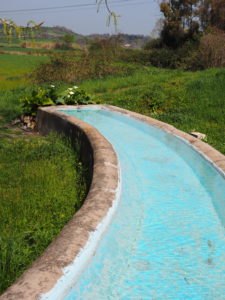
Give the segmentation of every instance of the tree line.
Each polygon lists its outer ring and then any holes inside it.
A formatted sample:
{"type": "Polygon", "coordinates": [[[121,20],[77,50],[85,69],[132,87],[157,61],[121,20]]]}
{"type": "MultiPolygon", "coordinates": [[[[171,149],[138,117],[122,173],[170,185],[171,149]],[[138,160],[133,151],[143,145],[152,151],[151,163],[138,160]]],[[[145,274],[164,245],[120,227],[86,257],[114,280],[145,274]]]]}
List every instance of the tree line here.
{"type": "Polygon", "coordinates": [[[164,16],[163,27],[161,33],[161,38],[164,44],[170,47],[176,48],[180,46],[188,40],[195,39],[197,35],[213,28],[224,31],[225,29],[225,0],[170,0],[161,2],[160,9],[164,16]]]}

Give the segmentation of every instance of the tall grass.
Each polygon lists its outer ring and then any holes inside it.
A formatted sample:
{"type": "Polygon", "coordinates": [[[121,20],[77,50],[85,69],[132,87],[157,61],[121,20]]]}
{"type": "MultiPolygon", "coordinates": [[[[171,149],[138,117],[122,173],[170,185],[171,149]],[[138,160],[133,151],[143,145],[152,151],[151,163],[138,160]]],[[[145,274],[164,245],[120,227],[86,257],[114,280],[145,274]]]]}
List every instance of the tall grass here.
{"type": "Polygon", "coordinates": [[[47,138],[19,139],[3,139],[0,143],[0,227],[0,293],[12,283],[44,250],[80,206],[86,194],[85,174],[76,152],[72,150],[68,141],[55,136],[51,136],[47,138]]]}
{"type": "Polygon", "coordinates": [[[7,128],[6,124],[17,117],[22,113],[22,107],[18,99],[31,92],[30,82],[27,75],[40,61],[48,61],[47,57],[18,56],[14,55],[0,55],[0,173],[0,293],[13,283],[22,273],[44,250],[80,206],[86,194],[87,186],[86,174],[82,165],[79,161],[79,148],[75,152],[68,141],[56,136],[51,136],[47,138],[27,137],[16,137],[17,131],[7,128]]]}
{"type": "Polygon", "coordinates": [[[186,132],[197,131],[206,133],[207,137],[207,142],[225,154],[225,69],[209,69],[204,71],[194,72],[186,72],[182,71],[153,68],[147,67],[128,76],[114,76],[99,80],[92,80],[84,81],[81,86],[91,93],[98,95],[102,102],[118,106],[150,116],[169,123],[186,132]]]}

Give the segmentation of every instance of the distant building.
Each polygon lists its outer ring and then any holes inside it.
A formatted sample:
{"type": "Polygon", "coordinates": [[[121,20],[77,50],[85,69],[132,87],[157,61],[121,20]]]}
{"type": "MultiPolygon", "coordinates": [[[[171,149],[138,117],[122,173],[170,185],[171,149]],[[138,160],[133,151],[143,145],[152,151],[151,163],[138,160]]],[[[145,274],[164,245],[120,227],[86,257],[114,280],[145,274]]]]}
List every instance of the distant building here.
{"type": "Polygon", "coordinates": [[[121,45],[126,48],[130,48],[132,45],[128,43],[121,45]]]}

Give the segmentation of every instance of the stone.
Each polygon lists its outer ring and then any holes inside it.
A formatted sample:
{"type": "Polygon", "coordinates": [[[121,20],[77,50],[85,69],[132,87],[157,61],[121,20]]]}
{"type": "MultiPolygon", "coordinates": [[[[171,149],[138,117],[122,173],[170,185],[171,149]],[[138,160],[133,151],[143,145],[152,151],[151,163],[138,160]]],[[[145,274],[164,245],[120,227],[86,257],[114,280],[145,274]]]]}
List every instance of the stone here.
{"type": "Polygon", "coordinates": [[[206,140],[207,139],[206,134],[205,134],[198,132],[190,132],[189,134],[201,140],[206,140]]]}
{"type": "Polygon", "coordinates": [[[17,125],[21,123],[21,120],[20,119],[16,119],[12,121],[12,125],[17,125]]]}

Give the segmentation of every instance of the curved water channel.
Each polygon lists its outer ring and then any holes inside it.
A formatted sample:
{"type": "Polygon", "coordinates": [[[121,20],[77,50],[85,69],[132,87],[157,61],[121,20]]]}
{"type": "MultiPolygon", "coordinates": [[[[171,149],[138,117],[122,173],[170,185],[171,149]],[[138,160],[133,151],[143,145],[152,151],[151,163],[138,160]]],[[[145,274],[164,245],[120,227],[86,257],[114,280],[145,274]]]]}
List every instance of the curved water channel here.
{"type": "Polygon", "coordinates": [[[185,142],[178,138],[161,130],[124,115],[102,109],[82,109],[63,112],[81,119],[97,128],[109,141],[115,149],[120,163],[122,188],[118,208],[110,225],[99,244],[96,253],[72,287],[67,287],[63,300],[80,299],[84,300],[119,299],[205,299],[225,299],[225,181],[224,176],[205,159],[185,142]]]}

